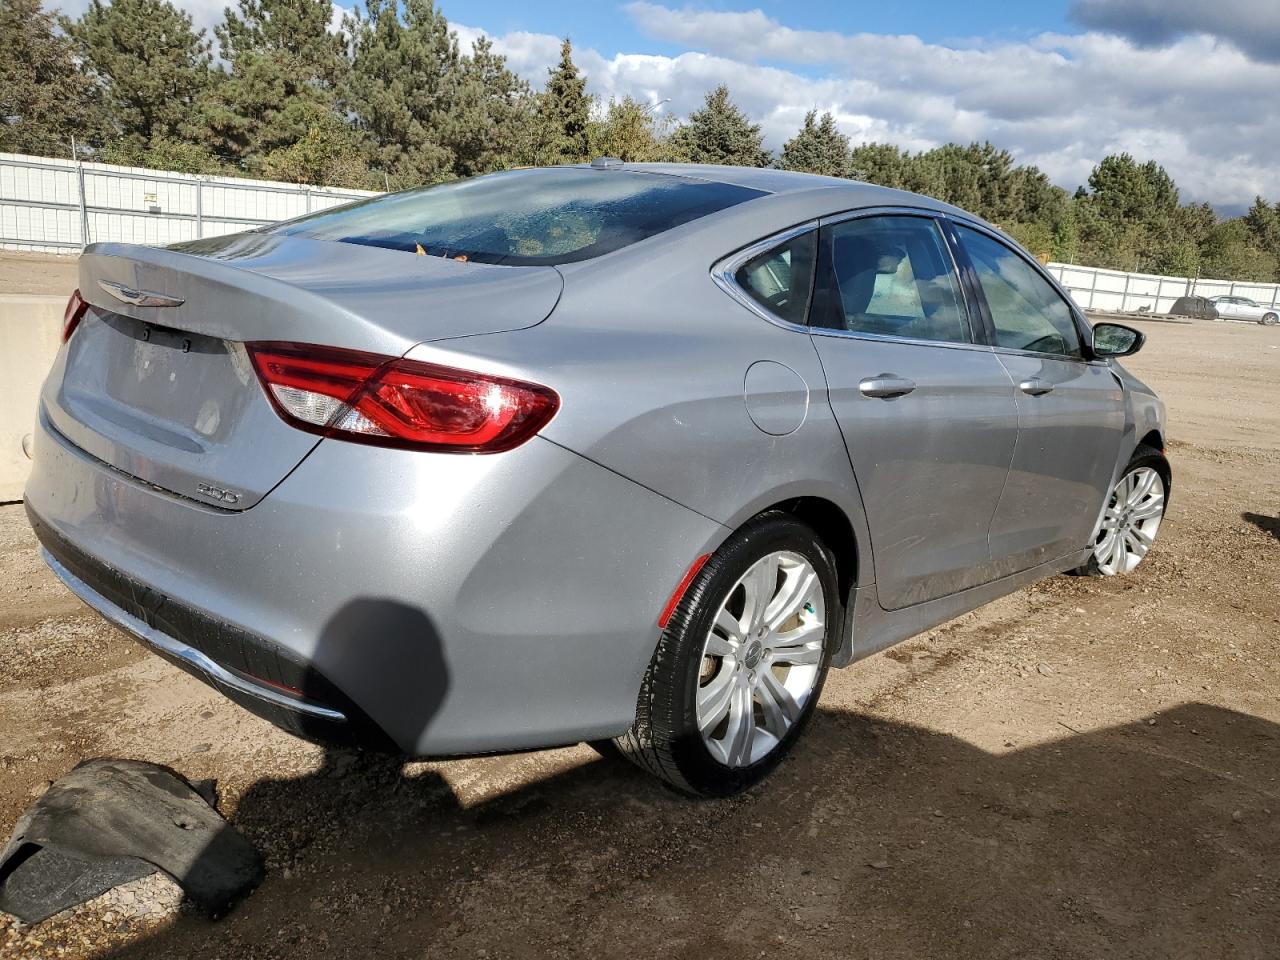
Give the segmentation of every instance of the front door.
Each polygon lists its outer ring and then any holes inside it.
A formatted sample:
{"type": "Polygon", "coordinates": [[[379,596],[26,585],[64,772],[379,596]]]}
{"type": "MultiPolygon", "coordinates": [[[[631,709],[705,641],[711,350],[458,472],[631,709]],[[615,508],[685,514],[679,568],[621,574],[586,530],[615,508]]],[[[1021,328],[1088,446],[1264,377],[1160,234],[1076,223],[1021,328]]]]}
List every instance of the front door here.
{"type": "Polygon", "coordinates": [[[830,402],[845,441],[868,521],[879,601],[886,609],[898,609],[987,582],[995,577],[987,536],[1016,443],[1018,414],[1008,373],[989,347],[975,343],[953,262],[935,220],[927,216],[875,215],[826,224],[821,230],[811,329],[828,381],[830,402]]]}
{"type": "Polygon", "coordinates": [[[1012,378],[1019,422],[1018,442],[1004,489],[990,526],[991,552],[1000,574],[1007,574],[1067,555],[1087,546],[1112,482],[1124,426],[1124,397],[1119,382],[1105,362],[1087,360],[1072,307],[1027,259],[992,235],[958,225],[957,232],[963,251],[972,265],[989,318],[996,355],[1012,378]]]}

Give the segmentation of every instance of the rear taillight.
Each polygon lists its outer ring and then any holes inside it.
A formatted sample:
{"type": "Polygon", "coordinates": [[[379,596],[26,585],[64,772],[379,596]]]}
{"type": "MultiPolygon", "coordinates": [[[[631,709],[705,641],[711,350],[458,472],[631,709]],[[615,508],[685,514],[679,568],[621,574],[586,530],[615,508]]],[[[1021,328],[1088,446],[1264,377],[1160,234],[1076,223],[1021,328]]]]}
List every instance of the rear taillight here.
{"type": "Polygon", "coordinates": [[[88,309],[89,305],[81,296],[80,292],[77,288],[69,299],[64,314],[62,333],[62,342],[67,342],[83,318],[88,309]]]}
{"type": "Polygon", "coordinates": [[[386,446],[452,452],[487,453],[506,451],[528,440],[546,424],[560,406],[556,392],[540,385],[410,360],[306,344],[254,343],[247,345],[255,368],[278,413],[292,425],[321,435],[386,446]]]}

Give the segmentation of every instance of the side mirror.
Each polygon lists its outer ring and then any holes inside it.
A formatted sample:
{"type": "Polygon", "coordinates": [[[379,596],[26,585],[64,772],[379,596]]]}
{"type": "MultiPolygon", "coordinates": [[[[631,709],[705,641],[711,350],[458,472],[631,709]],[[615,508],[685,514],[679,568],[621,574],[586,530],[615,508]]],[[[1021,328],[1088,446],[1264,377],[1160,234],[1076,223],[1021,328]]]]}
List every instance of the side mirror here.
{"type": "Polygon", "coordinates": [[[1146,337],[1144,333],[1127,326],[1111,323],[1098,323],[1093,327],[1092,346],[1093,355],[1098,358],[1122,357],[1134,354],[1144,345],[1146,337]]]}

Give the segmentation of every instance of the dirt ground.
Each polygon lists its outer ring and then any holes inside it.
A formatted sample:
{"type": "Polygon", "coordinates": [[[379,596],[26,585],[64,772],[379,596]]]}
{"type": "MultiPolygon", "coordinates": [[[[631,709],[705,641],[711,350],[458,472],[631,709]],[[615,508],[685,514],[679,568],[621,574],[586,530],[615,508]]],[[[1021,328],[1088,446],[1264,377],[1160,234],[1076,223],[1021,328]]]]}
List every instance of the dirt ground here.
{"type": "Polygon", "coordinates": [[[51,294],[68,296],[76,286],[78,277],[78,258],[74,256],[10,251],[0,251],[0,294],[51,294]]]}
{"type": "Polygon", "coordinates": [[[266,853],[267,881],[229,917],[211,923],[181,906],[168,879],[144,880],[33,928],[0,918],[0,956],[218,958],[682,957],[1021,958],[1273,958],[1280,954],[1280,400],[1280,329],[1211,323],[1145,325],[1150,342],[1130,363],[1169,403],[1175,480],[1169,513],[1154,550],[1133,576],[1102,580],[1059,577],[1024,590],[830,677],[813,724],[792,758],[755,791],[726,802],[679,799],[622,761],[602,758],[585,746],[514,756],[402,765],[365,756],[326,752],[276,731],[110,629],[76,602],[40,565],[21,507],[0,507],[0,835],[44,786],[83,758],[109,754],[168,763],[190,778],[216,778],[223,811],[266,853]]]}

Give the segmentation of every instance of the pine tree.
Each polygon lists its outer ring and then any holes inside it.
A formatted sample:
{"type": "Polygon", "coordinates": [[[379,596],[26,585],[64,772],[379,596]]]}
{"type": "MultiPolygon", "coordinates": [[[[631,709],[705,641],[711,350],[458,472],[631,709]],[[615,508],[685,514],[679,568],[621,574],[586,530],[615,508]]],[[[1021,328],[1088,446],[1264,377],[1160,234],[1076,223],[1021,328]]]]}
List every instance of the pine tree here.
{"type": "Polygon", "coordinates": [[[591,121],[589,137],[590,155],[614,157],[629,162],[656,162],[673,160],[673,156],[667,140],[668,122],[663,118],[655,117],[654,107],[641,103],[628,96],[620,100],[611,100],[602,118],[591,121]]]}
{"type": "Polygon", "coordinates": [[[178,138],[199,97],[210,86],[210,44],[203,31],[194,32],[191,17],[175,8],[168,0],[94,0],[80,20],[63,24],[68,34],[76,40],[83,61],[101,85],[103,101],[115,135],[126,148],[143,149],[156,140],[178,138]]]}
{"type": "Polygon", "coordinates": [[[768,165],[771,159],[769,153],[763,149],[761,127],[752,123],[731,100],[727,86],[721,84],[706,96],[704,106],[690,115],[688,123],[677,130],[672,138],[675,146],[689,162],[761,167],[768,165]]]}
{"type": "Polygon", "coordinates": [[[893,144],[867,143],[854,148],[851,152],[850,162],[852,178],[870,183],[897,189],[902,188],[906,181],[906,170],[910,163],[910,155],[893,144]]]}
{"type": "Polygon", "coordinates": [[[215,30],[228,71],[201,101],[194,124],[207,150],[236,160],[254,172],[267,154],[305,139],[316,124],[325,125],[336,104],[335,85],[346,69],[345,38],[327,32],[333,11],[331,0],[239,0],[238,10],[227,8],[225,22],[215,30]]]}
{"type": "Polygon", "coordinates": [[[366,0],[364,14],[358,10],[344,22],[352,37],[353,63],[342,89],[344,107],[369,142],[371,158],[393,187],[409,187],[452,177],[455,157],[448,144],[461,76],[461,60],[455,35],[450,32],[447,21],[430,0],[406,0],[401,6],[394,0],[366,0]]]}
{"type": "Polygon", "coordinates": [[[831,113],[825,112],[819,121],[816,117],[816,112],[811,110],[806,114],[802,128],[795,136],[784,144],[777,166],[782,169],[806,172],[835,177],[848,177],[851,171],[849,138],[840,132],[831,113]]]}
{"type": "Polygon", "coordinates": [[[505,58],[493,51],[491,41],[484,36],[474,40],[471,54],[463,56],[460,61],[457,87],[446,133],[446,142],[453,155],[453,172],[459,176],[469,176],[532,162],[536,132],[536,103],[528,84],[515,75],[506,65],[505,58]]]}
{"type": "Polygon", "coordinates": [[[588,125],[590,120],[592,101],[585,91],[586,77],[580,73],[572,58],[572,44],[566,37],[562,42],[560,60],[557,66],[551,69],[546,87],[539,97],[539,141],[536,152],[537,163],[545,164],[578,163],[589,159],[588,125]]]}
{"type": "Polygon", "coordinates": [[[42,11],[40,0],[0,0],[0,151],[65,156],[71,150],[70,139],[73,134],[82,142],[95,140],[101,129],[96,84],[77,64],[72,40],[55,32],[53,15],[42,11]]]}
{"type": "Polygon", "coordinates": [[[1264,250],[1273,250],[1280,256],[1280,205],[1273,206],[1260,196],[1256,196],[1254,202],[1244,217],[1252,242],[1264,250]]]}

